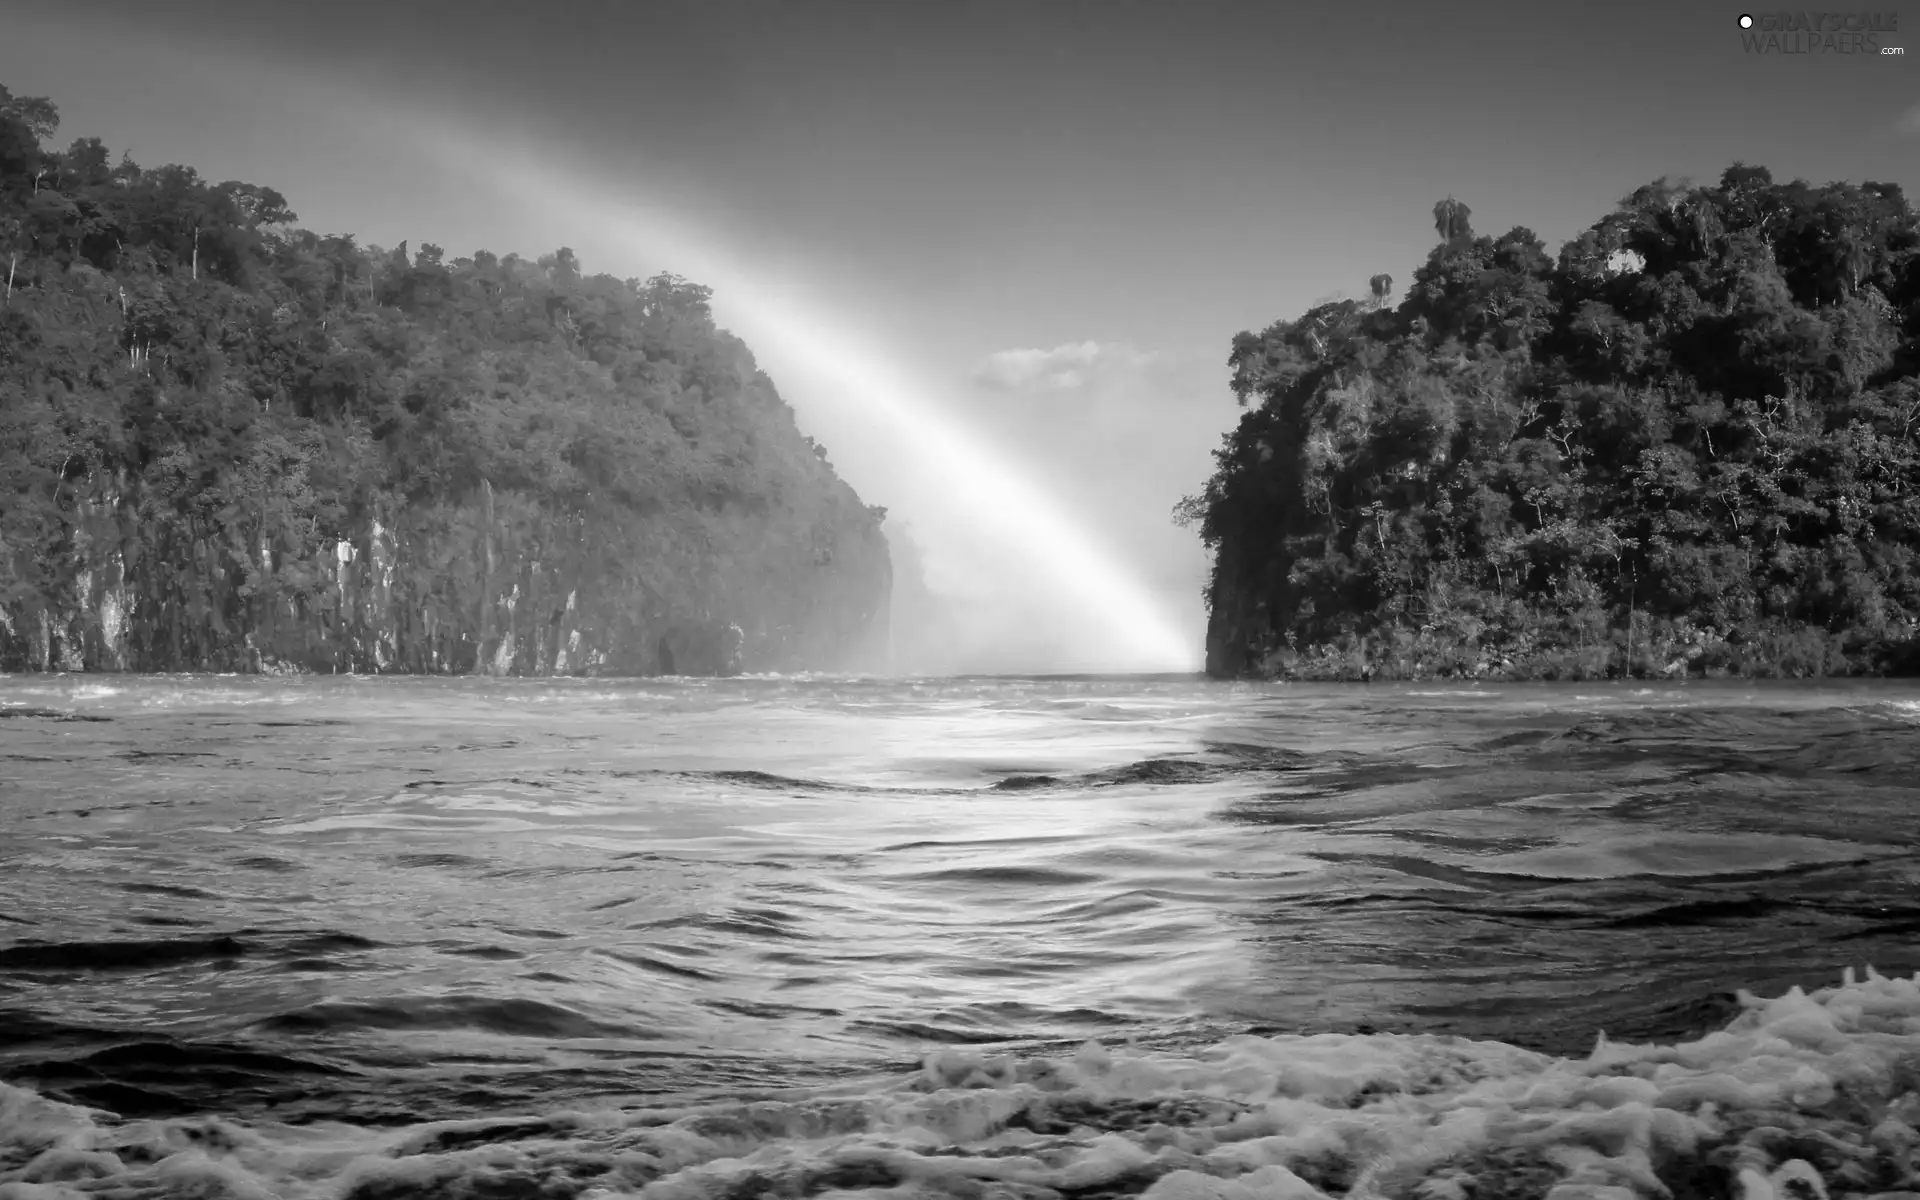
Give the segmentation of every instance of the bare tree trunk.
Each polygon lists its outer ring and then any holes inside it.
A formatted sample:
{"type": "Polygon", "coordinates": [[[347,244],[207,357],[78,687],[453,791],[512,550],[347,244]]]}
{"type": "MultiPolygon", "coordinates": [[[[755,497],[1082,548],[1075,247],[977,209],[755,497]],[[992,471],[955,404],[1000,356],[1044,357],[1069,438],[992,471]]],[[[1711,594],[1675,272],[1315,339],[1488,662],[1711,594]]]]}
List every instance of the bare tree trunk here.
{"type": "Polygon", "coordinates": [[[193,280],[197,281],[198,244],[200,239],[200,231],[197,227],[194,231],[193,238],[192,258],[191,267],[191,276],[193,280]]]}
{"type": "Polygon", "coordinates": [[[10,255],[9,269],[5,297],[5,304],[9,306],[14,283],[15,273],[17,266],[17,251],[10,255]]]}

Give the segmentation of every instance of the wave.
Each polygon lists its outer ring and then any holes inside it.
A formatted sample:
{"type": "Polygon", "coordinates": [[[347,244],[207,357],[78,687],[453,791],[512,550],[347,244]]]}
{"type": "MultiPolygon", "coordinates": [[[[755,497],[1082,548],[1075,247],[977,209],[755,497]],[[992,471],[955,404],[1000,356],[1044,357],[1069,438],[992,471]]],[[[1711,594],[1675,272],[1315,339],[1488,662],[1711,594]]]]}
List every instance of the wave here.
{"type": "Polygon", "coordinates": [[[246,952],[246,946],[234,936],[222,935],[217,937],[168,939],[144,941],[134,940],[90,942],[23,942],[0,948],[0,970],[133,970],[171,963],[238,957],[246,952]]]}
{"type": "Polygon", "coordinates": [[[1060,1055],[1016,1058],[949,1043],[905,1076],[690,1104],[431,1122],[395,1129],[237,1122],[210,1117],[132,1120],[0,1083],[0,1195],[12,1200],[121,1196],[340,1198],[522,1196],[713,1200],[720,1197],[1061,1198],[1142,1196],[1146,1200],[1309,1200],[1345,1196],[1441,1200],[1550,1194],[1558,1200],[1725,1195],[1751,1200],[1911,1191],[1920,1181],[1920,1100],[1912,1065],[1920,1055],[1920,979],[1885,978],[1871,970],[1810,994],[1796,988],[1770,1000],[1739,992],[1726,1027],[1690,1041],[1636,1044],[1601,1040],[1585,1058],[1554,1057],[1502,1043],[1423,1034],[1240,1035],[1191,1052],[1110,1049],[1094,1042],[1060,1055]]]}
{"type": "Polygon", "coordinates": [[[256,1028],[312,1035],[336,1029],[406,1031],[470,1029],[505,1035],[557,1039],[633,1038],[650,1036],[654,1032],[599,1020],[560,1005],[522,997],[453,996],[413,997],[361,1002],[325,1001],[261,1020],[256,1028]]]}
{"type": "MultiPolygon", "coordinates": [[[[317,956],[380,949],[383,943],[356,934],[331,930],[305,931],[267,931],[244,929],[234,933],[197,937],[87,941],[47,941],[23,940],[0,948],[0,971],[92,972],[141,970],[177,964],[234,959],[249,956],[299,961],[317,956]]],[[[126,885],[130,889],[150,891],[164,885],[126,885]]]]}
{"type": "MultiPolygon", "coordinates": [[[[1084,772],[1064,773],[1013,771],[983,787],[989,791],[1020,791],[1144,785],[1195,785],[1253,773],[1303,770],[1317,762],[1314,756],[1283,748],[1222,742],[1204,744],[1207,757],[1157,756],[1084,772]]],[[[956,796],[984,790],[978,786],[894,786],[848,782],[739,769],[701,770],[641,769],[606,772],[612,778],[660,778],[779,793],[926,796],[956,796]]],[[[487,783],[510,783],[519,786],[549,788],[555,785],[519,779],[454,781],[429,779],[408,782],[406,789],[423,790],[451,787],[471,789],[487,783]]],[[[990,774],[1002,769],[986,763],[978,768],[990,774]]]]}
{"type": "Polygon", "coordinates": [[[41,706],[18,704],[0,704],[0,719],[15,718],[43,719],[58,721],[109,722],[113,718],[92,714],[87,714],[41,706]]]}

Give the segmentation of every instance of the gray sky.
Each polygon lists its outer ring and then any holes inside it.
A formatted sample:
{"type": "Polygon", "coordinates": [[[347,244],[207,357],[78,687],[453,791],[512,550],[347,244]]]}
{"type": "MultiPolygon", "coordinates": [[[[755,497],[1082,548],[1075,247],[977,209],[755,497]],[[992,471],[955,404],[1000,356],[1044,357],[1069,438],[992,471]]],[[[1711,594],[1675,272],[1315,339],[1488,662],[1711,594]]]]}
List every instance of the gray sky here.
{"type": "Polygon", "coordinates": [[[1195,666],[1202,641],[1204,554],[1167,512],[1211,472],[1210,452],[1238,415],[1223,378],[1229,339],[1389,272],[1403,285],[1431,245],[1431,204],[1449,194],[1468,202],[1483,233],[1526,224],[1555,246],[1657,175],[1711,179],[1737,158],[1809,180],[1873,179],[1920,187],[1920,91],[1906,57],[1747,54],[1732,5],[1697,3],[1246,3],[1238,1],[650,0],[508,4],[486,0],[168,0],[7,0],[0,16],[0,83],[59,103],[63,138],[97,135],[149,166],[172,162],[280,188],[307,227],[375,242],[537,255],[570,244],[589,268],[627,277],[672,269],[717,287],[716,313],[750,342],[802,420],[868,502],[886,504],[924,546],[936,584],[971,597],[981,669],[1195,666]]]}

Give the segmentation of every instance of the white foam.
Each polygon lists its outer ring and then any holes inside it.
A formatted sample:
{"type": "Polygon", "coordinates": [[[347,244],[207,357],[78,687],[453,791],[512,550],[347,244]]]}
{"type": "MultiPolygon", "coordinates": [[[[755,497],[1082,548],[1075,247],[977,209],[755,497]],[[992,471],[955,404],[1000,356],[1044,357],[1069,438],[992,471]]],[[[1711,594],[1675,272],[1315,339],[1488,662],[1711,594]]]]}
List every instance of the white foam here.
{"type": "Polygon", "coordinates": [[[973,1051],[940,1050],[915,1075],[868,1091],[681,1109],[557,1114],[504,1133],[498,1121],[445,1122],[396,1131],[243,1125],[216,1119],[127,1122],[0,1084],[0,1200],[61,1200],[89,1196],[322,1197],[534,1195],[690,1200],[743,1196],[1050,1198],[1092,1190],[1159,1200],[1313,1200],[1334,1195],[1450,1200],[1492,1195],[1597,1200],[1706,1195],[1765,1200],[1874,1195],[1920,1188],[1920,979],[1887,979],[1870,970],[1833,988],[1763,999],[1741,992],[1742,1013],[1723,1030],[1673,1046],[1600,1042],[1586,1059],[1558,1059],[1500,1043],[1414,1035],[1237,1037],[1189,1055],[1118,1051],[1091,1044],[1064,1058],[1014,1060],[973,1051]]]}
{"type": "Polygon", "coordinates": [[[1889,700],[1884,702],[1885,708],[1894,716],[1902,719],[1920,723],[1920,700],[1889,700]]]}

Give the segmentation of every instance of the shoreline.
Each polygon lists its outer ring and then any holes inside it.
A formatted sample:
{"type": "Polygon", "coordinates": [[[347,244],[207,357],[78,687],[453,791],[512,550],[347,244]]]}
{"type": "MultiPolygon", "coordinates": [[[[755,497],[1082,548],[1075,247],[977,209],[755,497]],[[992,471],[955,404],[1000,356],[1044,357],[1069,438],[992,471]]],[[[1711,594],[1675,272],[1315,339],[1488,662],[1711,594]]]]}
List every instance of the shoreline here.
{"type": "Polygon", "coordinates": [[[1215,653],[1209,652],[1208,674],[1213,677],[1295,682],[1420,682],[1446,680],[1493,682],[1579,682],[1632,679],[1649,681],[1874,678],[1920,678],[1920,637],[1894,638],[1850,630],[1836,632],[1808,627],[1776,626],[1721,632],[1685,622],[1646,619],[1600,631],[1561,628],[1489,638],[1452,631],[1391,627],[1317,643],[1243,654],[1243,670],[1223,669],[1215,653]]]}

